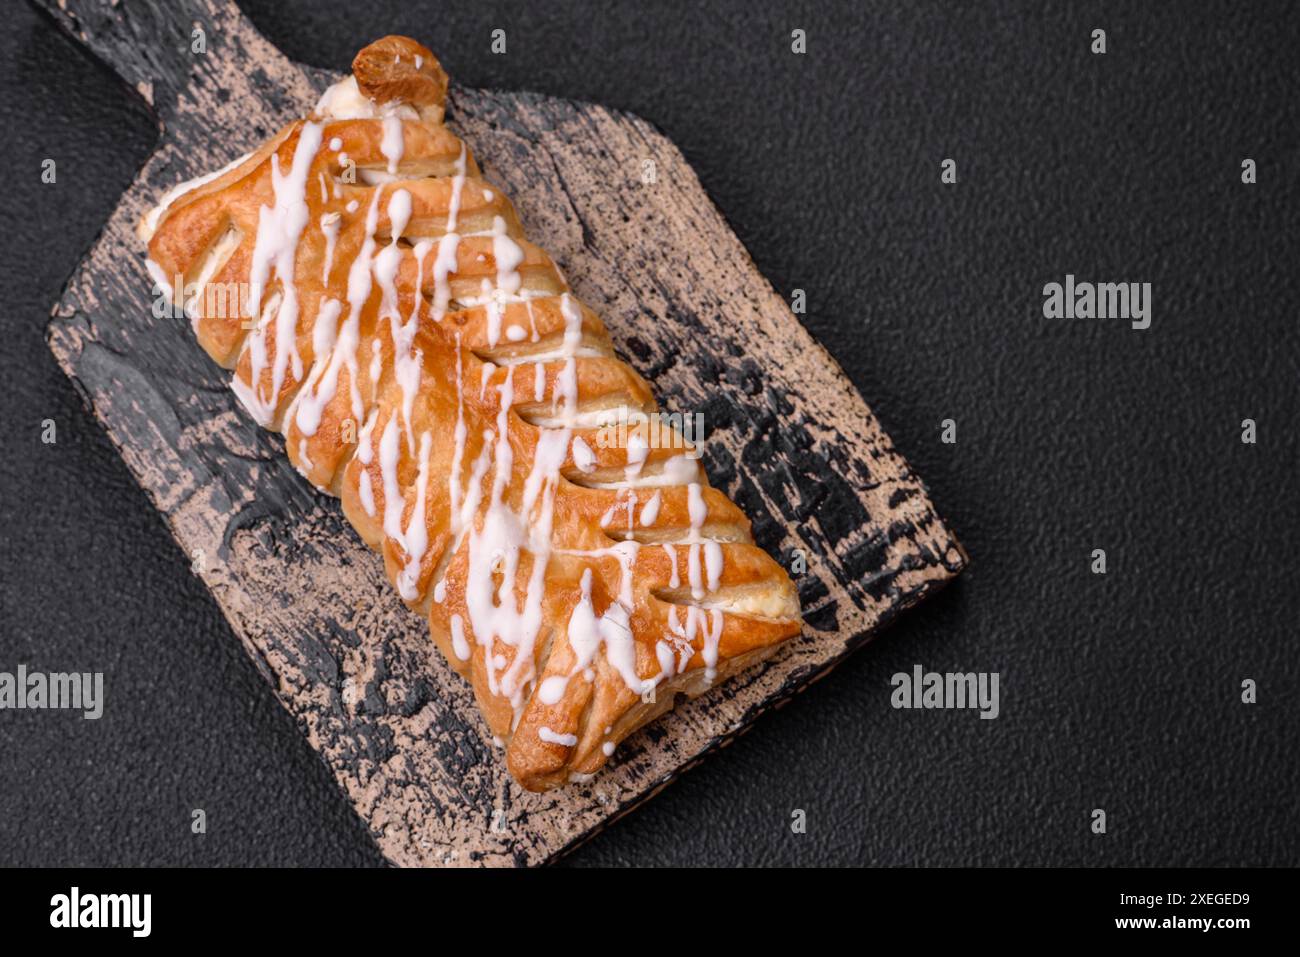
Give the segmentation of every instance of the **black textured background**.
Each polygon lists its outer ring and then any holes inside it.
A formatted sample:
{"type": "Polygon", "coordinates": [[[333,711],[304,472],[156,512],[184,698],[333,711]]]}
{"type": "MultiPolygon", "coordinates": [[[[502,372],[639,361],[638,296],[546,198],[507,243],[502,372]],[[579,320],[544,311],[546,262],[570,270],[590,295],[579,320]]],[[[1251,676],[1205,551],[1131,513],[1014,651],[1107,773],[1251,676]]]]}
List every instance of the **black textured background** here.
{"type": "MultiPolygon", "coordinates": [[[[807,290],[807,324],[845,368],[920,473],[974,559],[966,576],[791,704],[569,858],[575,864],[1300,864],[1297,652],[1300,333],[1297,329],[1300,7],[1293,3],[867,4],[532,4],[244,0],[252,21],[293,58],[342,70],[361,44],[388,31],[410,33],[434,49],[456,81],[599,101],[647,117],[675,139],[761,269],[781,291],[807,290]],[[1002,716],[891,710],[889,677],[913,666],[1001,673],[1002,716]],[[1153,328],[1139,333],[1120,320],[1043,320],[1041,287],[1070,271],[1082,279],[1153,283],[1153,328]],[[1089,811],[1106,808],[1110,833],[1091,835],[1089,811]],[[940,184],[940,161],[957,159],[959,184],[940,184]],[[1107,29],[1109,53],[1088,53],[1094,27],[1107,29]],[[1090,551],[1107,550],[1109,574],[1089,573],[1090,551]],[[791,809],[807,810],[808,834],[789,832],[791,809]],[[1245,677],[1259,682],[1259,704],[1239,702],[1245,677]],[[507,55],[488,53],[494,28],[507,30],[507,55]],[[1258,421],[1258,445],[1239,441],[1244,417],[1258,421]],[[1244,157],[1258,162],[1258,185],[1240,183],[1244,157]],[[805,28],[809,53],[792,55],[789,34],[805,28]],[[957,421],[957,445],[939,443],[944,418],[957,421]]],[[[258,676],[167,531],[44,346],[43,327],[61,286],[155,142],[146,108],[26,5],[6,2],[0,41],[0,115],[7,175],[0,196],[3,448],[0,452],[0,669],[106,671],[107,711],[97,723],[66,713],[0,712],[0,864],[381,864],[381,859],[326,771],[258,676]],[[207,810],[208,834],[189,834],[190,808],[207,810]],[[57,160],[57,184],[40,183],[42,159],[57,160]],[[45,418],[57,421],[57,445],[38,440],[45,418]]]]}

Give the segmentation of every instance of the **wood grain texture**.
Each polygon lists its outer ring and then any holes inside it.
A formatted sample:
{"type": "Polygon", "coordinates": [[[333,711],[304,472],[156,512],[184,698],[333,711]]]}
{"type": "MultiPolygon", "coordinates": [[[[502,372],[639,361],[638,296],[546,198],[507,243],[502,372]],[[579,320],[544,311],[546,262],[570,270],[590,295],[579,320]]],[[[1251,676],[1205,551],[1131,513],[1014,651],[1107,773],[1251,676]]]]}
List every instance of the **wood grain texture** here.
{"type": "Polygon", "coordinates": [[[280,438],[260,430],[242,410],[181,319],[157,318],[134,223],[167,187],[226,163],[307,111],[333,75],[287,61],[224,0],[49,2],[55,21],[118,71],[157,110],[163,139],[71,280],[49,324],[49,343],[206,582],[249,653],[338,780],[389,860],[400,865],[525,865],[546,862],[644,800],[773,706],[812,682],[896,615],[957,575],[967,560],[913,473],[834,361],[815,343],[753,264],[673,144],[641,119],[600,107],[535,95],[452,88],[448,124],[471,145],[489,177],[510,192],[530,238],[550,251],[579,296],[602,315],[620,352],[652,382],[666,412],[704,413],[708,475],[752,518],[755,540],[794,572],[806,618],[805,633],[768,661],[663,717],[625,742],[607,768],[590,782],[543,794],[525,793],[511,780],[480,718],[470,690],[439,657],[421,620],[403,607],[383,575],[382,561],[355,537],[334,501],[318,494],[288,465],[280,438]],[[206,53],[191,52],[194,27],[203,29],[206,53]]]}

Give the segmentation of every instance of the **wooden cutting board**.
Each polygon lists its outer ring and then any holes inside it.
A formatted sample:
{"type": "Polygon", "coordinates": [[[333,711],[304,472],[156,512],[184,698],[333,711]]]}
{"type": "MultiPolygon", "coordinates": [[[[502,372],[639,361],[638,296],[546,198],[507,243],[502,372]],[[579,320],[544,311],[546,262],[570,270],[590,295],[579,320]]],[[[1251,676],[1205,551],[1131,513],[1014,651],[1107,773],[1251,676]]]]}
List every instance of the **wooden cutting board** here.
{"type": "Polygon", "coordinates": [[[793,572],[807,620],[803,635],[771,660],[676,710],[623,743],[608,768],[590,782],[539,795],[523,792],[508,776],[465,683],[440,659],[420,619],[404,608],[384,577],[381,560],[355,537],[334,500],[319,495],[288,465],[280,439],[258,428],[242,410],[182,319],[157,318],[134,224],[169,186],[224,165],[307,111],[336,75],[287,60],[227,0],[42,0],[49,16],[118,72],[157,112],[162,139],[54,308],[49,345],[168,524],[255,662],[331,770],[389,860],[399,865],[530,865],[550,860],[659,791],[678,774],[820,676],[890,620],[959,573],[967,560],[914,474],[833,359],[810,336],[754,265],[674,145],[642,119],[615,110],[532,94],[452,88],[449,124],[470,144],[488,176],[511,194],[530,238],[550,251],[580,296],[603,316],[618,348],[654,386],[666,411],[704,414],[708,474],[753,520],[755,540],[793,572]]]}

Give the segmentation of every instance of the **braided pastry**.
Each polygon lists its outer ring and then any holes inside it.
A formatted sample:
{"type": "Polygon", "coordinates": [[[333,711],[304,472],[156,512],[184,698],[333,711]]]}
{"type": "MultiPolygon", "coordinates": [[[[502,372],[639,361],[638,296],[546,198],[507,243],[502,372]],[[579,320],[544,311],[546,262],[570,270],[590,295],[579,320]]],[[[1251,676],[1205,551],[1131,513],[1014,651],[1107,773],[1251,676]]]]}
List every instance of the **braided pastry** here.
{"type": "Polygon", "coordinates": [[[382,553],[388,575],[408,605],[427,617],[433,638],[452,666],[471,682],[490,730],[506,746],[508,769],[525,788],[542,791],[599,769],[623,738],[672,706],[677,693],[694,695],[766,656],[801,629],[797,594],[782,568],[752,542],[747,517],[701,473],[696,448],[661,418],[647,383],[615,355],[601,319],[574,297],[548,254],[525,239],[510,200],[484,179],[465,145],[442,124],[448,79],[430,51],[407,37],[385,37],[359,52],[351,76],[327,90],[309,119],[293,123],[256,151],[224,169],[171,190],[141,224],[151,274],[163,294],[185,310],[205,351],[233,374],[232,388],[257,423],[282,433],[291,463],[317,488],[335,495],[363,540],[382,553]]]}

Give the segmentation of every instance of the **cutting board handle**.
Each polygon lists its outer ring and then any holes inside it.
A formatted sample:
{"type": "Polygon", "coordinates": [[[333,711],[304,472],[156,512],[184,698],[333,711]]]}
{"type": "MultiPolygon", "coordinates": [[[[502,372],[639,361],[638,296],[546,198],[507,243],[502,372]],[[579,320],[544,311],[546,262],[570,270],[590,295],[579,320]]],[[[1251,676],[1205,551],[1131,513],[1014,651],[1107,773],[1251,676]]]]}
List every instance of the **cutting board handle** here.
{"type": "Polygon", "coordinates": [[[66,34],[85,46],[149,102],[164,122],[186,94],[202,88],[206,79],[227,78],[236,64],[259,63],[258,76],[245,78],[248,84],[261,87],[271,98],[300,96],[301,91],[275,88],[294,71],[287,69],[289,61],[255,29],[232,0],[31,0],[34,5],[50,17],[66,34]]]}

